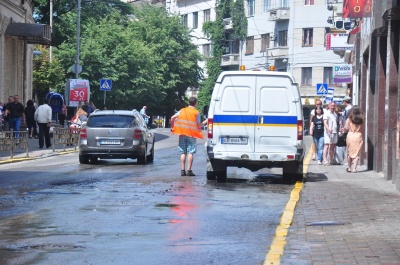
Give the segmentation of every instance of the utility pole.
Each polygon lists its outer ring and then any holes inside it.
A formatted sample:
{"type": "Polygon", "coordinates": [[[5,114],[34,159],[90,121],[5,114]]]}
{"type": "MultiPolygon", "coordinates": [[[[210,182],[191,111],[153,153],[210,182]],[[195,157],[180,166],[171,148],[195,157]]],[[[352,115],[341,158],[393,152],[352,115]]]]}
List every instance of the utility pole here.
{"type": "Polygon", "coordinates": [[[76,0],[78,1],[77,10],[77,38],[76,43],[77,41],[76,54],[75,71],[75,75],[76,79],[79,79],[79,61],[80,43],[80,25],[81,7],[81,0],[76,0]]]}

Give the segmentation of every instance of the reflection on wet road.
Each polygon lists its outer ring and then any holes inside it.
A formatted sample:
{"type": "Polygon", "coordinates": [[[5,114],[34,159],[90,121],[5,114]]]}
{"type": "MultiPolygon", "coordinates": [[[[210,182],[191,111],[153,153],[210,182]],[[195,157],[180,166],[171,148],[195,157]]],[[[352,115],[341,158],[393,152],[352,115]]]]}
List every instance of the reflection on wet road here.
{"type": "Polygon", "coordinates": [[[0,264],[203,264],[262,264],[294,184],[281,184],[281,173],[268,170],[254,173],[239,169],[228,169],[229,182],[219,183],[205,180],[205,152],[200,144],[193,168],[197,177],[180,177],[179,156],[175,147],[166,147],[157,150],[154,163],[146,165],[138,165],[135,160],[102,160],[96,165],[78,165],[76,153],[58,157],[50,157],[42,160],[2,166],[0,197],[0,264]]]}

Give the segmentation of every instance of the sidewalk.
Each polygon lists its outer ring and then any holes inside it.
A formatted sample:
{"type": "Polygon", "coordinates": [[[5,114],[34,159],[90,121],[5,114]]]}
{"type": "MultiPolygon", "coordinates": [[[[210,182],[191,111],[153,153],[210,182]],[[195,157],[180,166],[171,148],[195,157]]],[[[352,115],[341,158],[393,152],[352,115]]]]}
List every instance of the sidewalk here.
{"type": "Polygon", "coordinates": [[[45,157],[57,155],[74,152],[76,152],[79,150],[73,146],[66,146],[64,151],[64,145],[60,144],[54,145],[52,137],[51,140],[52,145],[51,148],[46,148],[40,149],[39,146],[38,139],[34,138],[28,138],[28,158],[27,156],[27,152],[25,148],[18,148],[14,149],[13,157],[11,160],[11,150],[6,150],[0,151],[0,164],[11,163],[26,160],[30,160],[45,157]]]}
{"type": "MultiPolygon", "coordinates": [[[[384,179],[382,174],[372,171],[367,171],[366,166],[358,166],[358,173],[346,173],[346,165],[334,165],[328,166],[318,165],[316,161],[310,160],[312,154],[308,154],[306,160],[309,161],[307,178],[302,189],[300,199],[296,207],[293,222],[289,229],[287,237],[287,242],[280,264],[382,264],[389,265],[400,264],[400,193],[392,182],[384,179]]],[[[310,143],[308,138],[305,143],[310,143]]]]}

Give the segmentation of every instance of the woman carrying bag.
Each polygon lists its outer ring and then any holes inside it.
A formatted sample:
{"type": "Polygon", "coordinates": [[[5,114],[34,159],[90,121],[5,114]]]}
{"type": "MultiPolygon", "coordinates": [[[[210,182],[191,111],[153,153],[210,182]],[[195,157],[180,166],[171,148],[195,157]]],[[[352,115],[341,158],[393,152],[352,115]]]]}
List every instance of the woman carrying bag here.
{"type": "Polygon", "coordinates": [[[312,118],[310,126],[310,134],[313,138],[314,143],[316,148],[318,164],[321,165],[323,160],[324,139],[324,130],[323,113],[323,109],[320,105],[315,108],[315,114],[312,118]]]}

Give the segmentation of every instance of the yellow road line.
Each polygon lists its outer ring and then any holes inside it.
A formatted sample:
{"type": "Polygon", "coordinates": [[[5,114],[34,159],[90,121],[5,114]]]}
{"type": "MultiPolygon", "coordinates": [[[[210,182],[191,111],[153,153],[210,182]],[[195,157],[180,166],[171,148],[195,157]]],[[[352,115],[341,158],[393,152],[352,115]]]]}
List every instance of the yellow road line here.
{"type": "MultiPolygon", "coordinates": [[[[300,193],[303,186],[303,182],[297,181],[291,193],[290,198],[288,202],[282,215],[280,223],[276,230],[275,236],[270,247],[269,251],[266,256],[266,258],[263,265],[279,265],[283,254],[286,243],[286,237],[288,233],[288,230],[293,220],[295,208],[300,197],[300,193]]],[[[312,154],[311,149],[305,158],[303,168],[303,174],[307,174],[308,169],[308,165],[311,159],[312,154]]]]}

